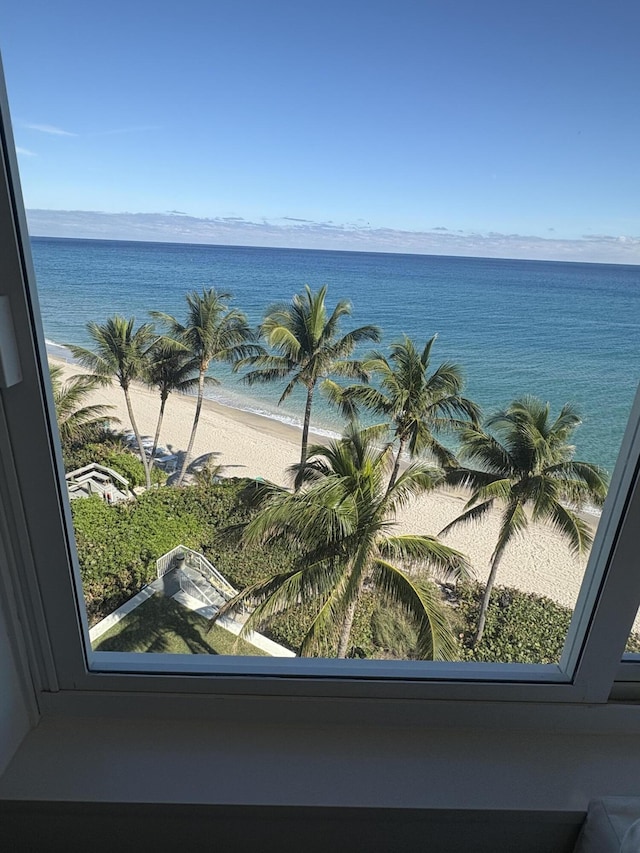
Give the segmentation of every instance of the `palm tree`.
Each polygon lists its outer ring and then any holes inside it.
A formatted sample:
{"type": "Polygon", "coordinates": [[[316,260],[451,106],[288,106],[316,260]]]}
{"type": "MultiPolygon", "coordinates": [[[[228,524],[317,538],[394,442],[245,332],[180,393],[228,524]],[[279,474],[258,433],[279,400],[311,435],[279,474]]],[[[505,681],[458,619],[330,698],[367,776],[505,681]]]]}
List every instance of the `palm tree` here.
{"type": "Polygon", "coordinates": [[[105,421],[118,422],[117,418],[110,414],[114,407],[106,405],[83,405],[86,399],[99,383],[94,377],[85,375],[75,375],[63,382],[62,366],[54,364],[49,364],[50,377],[53,391],[53,396],[60,437],[63,443],[81,441],[90,438],[96,430],[104,425],[105,421]]]}
{"type": "MultiPolygon", "coordinates": [[[[240,366],[251,365],[256,368],[245,375],[244,380],[249,384],[271,382],[291,377],[280,397],[278,405],[282,404],[299,384],[307,391],[301,444],[300,473],[304,470],[308,452],[308,437],[314,392],[318,382],[332,374],[345,377],[367,379],[360,361],[349,359],[357,344],[365,340],[378,341],[381,335],[377,327],[366,324],[339,337],[340,319],[351,314],[351,305],[345,300],[339,301],[329,316],[325,302],[327,286],[314,293],[307,284],[303,292],[293,297],[291,304],[279,304],[269,307],[259,331],[276,354],[262,353],[245,360],[240,366]]],[[[298,477],[296,487],[301,484],[298,477]]]]}
{"type": "Polygon", "coordinates": [[[584,555],[593,543],[589,525],[575,512],[588,503],[601,506],[607,491],[607,473],[597,465],[573,459],[574,447],[568,443],[581,420],[577,411],[571,404],[564,405],[555,421],[550,420],[549,404],[527,395],[488,418],[485,424],[490,433],[474,427],[462,430],[460,459],[479,463],[480,469],[453,467],[447,470],[447,483],[472,488],[472,494],[461,515],[444,528],[444,533],[461,523],[478,521],[498,502],[501,508],[501,521],[498,540],[490,560],[490,572],[481,606],[474,646],[482,639],[489,602],[500,561],[510,541],[527,529],[530,514],[532,520],[550,523],[563,535],[575,553],[584,555]]]}
{"type": "Polygon", "coordinates": [[[412,459],[425,451],[430,452],[441,466],[449,466],[455,463],[455,456],[435,437],[477,424],[480,416],[479,406],[461,395],[464,383],[461,368],[453,362],[443,362],[430,374],[431,350],[438,335],[434,335],[420,352],[408,336],[392,344],[389,358],[380,353],[374,353],[364,361],[363,368],[367,373],[379,377],[379,388],[372,385],[354,385],[344,388],[333,382],[327,389],[330,398],[339,405],[345,415],[352,418],[363,408],[385,418],[385,422],[373,430],[389,426],[398,444],[389,484],[391,489],[397,478],[403,453],[407,448],[412,459]]]}
{"type": "Polygon", "coordinates": [[[177,341],[195,362],[198,370],[198,390],[196,408],[190,438],[177,482],[178,486],[182,484],[191,456],[199,422],[204,394],[205,381],[219,385],[218,380],[212,377],[206,378],[206,373],[212,361],[234,363],[255,353],[255,346],[251,344],[252,334],[243,311],[229,308],[228,303],[232,297],[231,293],[217,291],[214,287],[200,292],[194,291],[186,295],[187,315],[185,322],[181,323],[172,316],[161,312],[151,312],[153,317],[166,324],[173,339],[177,341]]]}
{"type": "MultiPolygon", "coordinates": [[[[162,337],[149,349],[144,381],[150,386],[158,389],[161,402],[150,460],[150,467],[153,467],[160,436],[166,403],[170,394],[175,391],[185,393],[197,386],[199,365],[196,359],[190,356],[179,343],[169,338],[162,337]]],[[[205,377],[206,382],[210,377],[205,377]]]]}
{"type": "MultiPolygon", "coordinates": [[[[244,529],[243,540],[246,545],[261,545],[280,540],[294,554],[294,568],[248,587],[221,609],[215,618],[246,604],[255,605],[242,631],[248,632],[273,615],[301,602],[318,601],[320,607],[301,645],[301,655],[310,655],[329,648],[341,658],[346,657],[356,605],[365,587],[375,588],[385,601],[397,604],[418,629],[417,654],[422,658],[451,658],[455,653],[455,641],[451,633],[437,587],[424,576],[408,575],[396,562],[409,566],[436,569],[450,579],[466,574],[467,564],[463,555],[427,535],[391,535],[396,510],[408,503],[412,497],[437,487],[443,475],[419,462],[409,467],[388,491],[387,483],[392,457],[391,446],[376,447],[368,434],[352,429],[343,439],[310,449],[310,458],[302,474],[302,489],[294,493],[271,484],[257,484],[253,487],[264,504],[260,512],[244,529]]],[[[291,472],[300,472],[296,464],[291,472]]]]}
{"type": "Polygon", "coordinates": [[[97,380],[109,384],[115,377],[123,391],[131,426],[135,435],[144,470],[147,490],[151,486],[150,471],[146,453],[134,414],[130,394],[131,381],[144,378],[147,352],[156,339],[153,326],[147,322],[134,331],[135,318],[126,319],[118,315],[106,319],[104,325],[93,322],[88,323],[86,328],[95,345],[94,351],[74,345],[68,345],[72,352],[82,365],[89,369],[97,380]]]}

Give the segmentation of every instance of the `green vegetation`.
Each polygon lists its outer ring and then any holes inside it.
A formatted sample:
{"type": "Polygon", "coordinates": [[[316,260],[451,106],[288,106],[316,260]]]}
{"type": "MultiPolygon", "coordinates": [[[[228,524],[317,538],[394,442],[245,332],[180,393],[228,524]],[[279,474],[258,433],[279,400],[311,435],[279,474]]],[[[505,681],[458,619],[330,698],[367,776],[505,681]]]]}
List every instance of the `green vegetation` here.
{"type": "MultiPolygon", "coordinates": [[[[206,374],[212,361],[234,364],[252,354],[255,349],[251,343],[253,335],[244,314],[236,309],[230,309],[228,304],[232,297],[230,293],[220,292],[213,288],[203,290],[202,295],[195,291],[186,294],[187,316],[184,324],[164,312],[153,311],[152,316],[166,325],[172,338],[180,345],[198,367],[197,400],[191,434],[177,482],[178,487],[182,484],[191,456],[199,421],[204,393],[206,374]]],[[[218,384],[214,377],[207,377],[210,383],[218,384]]]]}
{"type": "Polygon", "coordinates": [[[211,631],[208,620],[198,614],[183,607],[173,600],[157,594],[139,606],[101,637],[94,646],[95,651],[141,652],[183,654],[247,655],[266,656],[266,653],[223,628],[215,625],[211,631]]]}
{"type": "Polygon", "coordinates": [[[464,385],[461,368],[452,362],[441,363],[433,373],[429,373],[432,348],[437,336],[432,336],[420,353],[412,340],[405,336],[404,340],[392,344],[389,357],[381,353],[372,353],[363,364],[364,370],[379,382],[379,388],[371,384],[342,387],[333,382],[329,395],[352,421],[363,408],[385,419],[376,429],[390,430],[397,445],[395,460],[389,486],[393,485],[398,475],[403,454],[406,448],[412,459],[427,452],[442,466],[454,464],[456,460],[452,452],[437,439],[441,434],[450,435],[463,428],[477,425],[480,414],[479,406],[461,395],[464,385]]]}
{"type": "Polygon", "coordinates": [[[148,463],[132,408],[130,385],[136,378],[159,390],[160,404],[153,451],[157,448],[168,394],[198,388],[194,420],[177,485],[181,485],[193,450],[206,383],[217,381],[207,373],[213,362],[226,362],[244,373],[246,383],[285,381],[280,403],[300,385],[306,393],[300,464],[294,467],[296,493],[267,484],[253,485],[254,504],[241,502],[242,483],[218,483],[219,468],[210,463],[187,490],[158,488],[131,504],[108,507],[97,498],[74,502],[72,509],[88,612],[92,621],[113,610],[153,577],[157,557],[181,543],[205,553],[241,592],[228,609],[245,600],[254,607],[250,620],[302,654],[323,654],[537,661],[556,658],[566,633],[568,611],[545,599],[503,589],[496,604],[491,598],[501,558],[513,537],[525,534],[530,518],[556,527],[576,553],[588,552],[592,533],[577,511],[589,503],[601,505],[607,490],[607,473],[593,464],[574,460],[570,440],[581,419],[569,403],[553,421],[547,404],[530,395],[514,401],[480,425],[480,407],[463,396],[462,368],[450,361],[430,369],[435,334],[420,351],[408,336],[360,361],[352,357],[359,343],[380,340],[379,329],[368,324],[341,335],[339,322],[352,311],[348,302],[341,299],[331,311],[326,304],[327,286],[315,292],[307,286],[289,302],[269,307],[258,330],[252,332],[242,311],[228,307],[232,295],[212,288],[188,293],[185,323],[163,312],[151,312],[168,334],[159,334],[152,324],[115,316],[87,326],[94,350],[71,346],[72,352],[93,374],[62,381],[60,367],[52,367],[52,384],[67,471],[96,461],[116,470],[134,487],[164,484],[166,476],[148,463]],[[431,536],[389,536],[396,510],[420,493],[446,484],[472,490],[464,512],[443,530],[479,520],[496,505],[501,509],[501,526],[486,587],[462,588],[455,608],[446,607],[428,571],[464,575],[467,559],[431,536]],[[86,397],[98,385],[116,378],[123,391],[140,459],[107,430],[108,407],[85,405],[86,397]],[[326,447],[307,447],[314,392],[319,387],[352,423],[345,438],[326,447]],[[381,422],[362,431],[355,420],[362,411],[379,416],[381,422]],[[415,461],[402,473],[403,452],[414,459],[428,453],[438,467],[415,461]],[[245,529],[242,548],[221,531],[245,529]],[[457,454],[444,443],[448,435],[458,440],[457,454]],[[388,444],[372,447],[385,436],[391,436],[388,444]],[[450,628],[461,619],[457,637],[450,628]]]}
{"type": "Polygon", "coordinates": [[[83,375],[74,376],[63,383],[61,366],[49,364],[50,375],[57,421],[62,443],[86,442],[103,430],[105,422],[117,420],[111,415],[112,407],[101,405],[86,405],[85,401],[99,383],[95,377],[83,375]]]}
{"type": "Polygon", "coordinates": [[[137,592],[155,577],[155,560],[181,543],[197,549],[201,547],[204,530],[202,519],[185,505],[183,494],[179,491],[165,487],[143,494],[136,501],[109,506],[97,496],[72,502],[72,512],[85,599],[89,618],[92,623],[107,615],[137,592]]]}
{"type": "Polygon", "coordinates": [[[94,342],[95,352],[72,344],[68,346],[81,364],[90,370],[97,381],[110,384],[115,377],[123,391],[132,428],[135,435],[144,469],[146,488],[151,487],[149,466],[133,410],[130,394],[131,381],[144,378],[147,361],[147,354],[155,339],[153,328],[150,324],[144,324],[134,331],[135,318],[126,319],[116,315],[107,319],[103,325],[93,322],[87,323],[87,332],[94,342]]]}
{"type": "Polygon", "coordinates": [[[326,285],[315,293],[306,285],[304,292],[293,297],[291,304],[272,305],[267,311],[259,332],[273,352],[264,352],[245,359],[241,366],[250,365],[254,368],[243,377],[248,384],[272,382],[290,378],[279,399],[280,405],[299,384],[305,389],[306,397],[301,446],[300,472],[304,467],[307,458],[309,429],[314,393],[317,385],[331,375],[367,380],[367,375],[359,361],[350,358],[357,344],[363,341],[377,341],[381,338],[379,328],[370,325],[359,327],[339,337],[339,327],[341,318],[351,313],[351,306],[345,299],[338,302],[330,315],[327,310],[325,299],[327,290],[326,285]]]}
{"type": "MultiPolygon", "coordinates": [[[[255,570],[251,554],[239,554],[236,543],[219,541],[219,531],[231,523],[247,520],[247,509],[239,502],[239,495],[247,481],[226,481],[218,484],[180,489],[165,486],[143,493],[134,501],[109,506],[97,496],[73,501],[71,506],[84,593],[89,619],[92,624],[107,615],[135,594],[143,586],[155,578],[155,561],[180,543],[203,553],[216,564],[221,557],[224,567],[237,565],[236,573],[228,572],[229,580],[236,585],[241,576],[255,570]]],[[[258,565],[264,567],[265,574],[272,573],[275,559],[267,557],[258,565]]]]}
{"type": "Polygon", "coordinates": [[[258,630],[264,621],[299,602],[319,601],[319,606],[300,647],[300,654],[345,657],[350,650],[350,638],[356,607],[366,587],[375,589],[383,602],[397,606],[415,625],[417,630],[416,654],[422,658],[447,659],[455,656],[455,643],[437,587],[432,582],[427,571],[434,569],[451,579],[466,576],[467,564],[463,555],[427,535],[390,535],[396,510],[415,496],[435,488],[441,480],[440,472],[417,462],[404,471],[391,487],[387,487],[392,459],[391,447],[376,448],[367,434],[353,429],[342,440],[312,447],[300,481],[306,488],[293,494],[270,484],[253,488],[260,510],[244,529],[243,541],[255,547],[277,542],[289,548],[293,556],[292,568],[249,586],[218,612],[220,616],[246,602],[253,608],[244,628],[258,630]],[[403,570],[402,565],[412,569],[411,573],[403,570]]]}
{"type": "Polygon", "coordinates": [[[561,533],[575,553],[587,554],[593,540],[589,526],[576,512],[587,504],[602,505],[607,491],[607,473],[594,464],[573,460],[574,447],[568,443],[581,421],[575,409],[569,403],[564,406],[555,421],[550,421],[550,406],[533,397],[525,397],[485,420],[488,432],[470,426],[462,430],[459,458],[477,463],[480,469],[452,466],[447,469],[447,483],[471,488],[472,493],[463,513],[441,532],[446,532],[461,523],[479,521],[497,502],[502,508],[501,524],[497,543],[491,558],[491,568],[478,618],[475,643],[479,644],[482,639],[490,598],[500,561],[509,542],[528,528],[527,508],[531,510],[532,520],[548,522],[561,533]]]}
{"type": "MultiPolygon", "coordinates": [[[[127,479],[131,489],[145,485],[145,471],[141,460],[112,435],[104,435],[102,441],[93,441],[85,444],[71,443],[63,443],[63,455],[67,472],[75,470],[93,462],[109,467],[127,479]]],[[[151,473],[152,484],[163,484],[167,478],[165,473],[159,469],[154,468],[151,473]]]]}
{"type": "Polygon", "coordinates": [[[478,584],[464,584],[455,592],[458,603],[458,614],[463,651],[461,656],[466,660],[510,663],[558,663],[562,651],[572,614],[570,609],[559,605],[548,598],[504,587],[496,587],[491,597],[482,639],[476,645],[475,636],[479,612],[484,596],[485,588],[478,584]]]}
{"type": "MultiPolygon", "coordinates": [[[[237,544],[216,534],[231,519],[237,523],[251,516],[239,499],[247,481],[228,481],[205,488],[160,488],[147,493],[131,504],[110,506],[95,498],[74,501],[72,507],[86,601],[92,623],[113,611],[155,577],[155,559],[181,542],[202,551],[237,588],[242,588],[282,572],[293,565],[293,555],[280,545],[238,548],[237,544]]],[[[473,650],[473,638],[484,589],[479,584],[461,584],[455,592],[448,590],[448,597],[455,600],[449,616],[457,640],[455,657],[466,660],[535,663],[558,661],[570,619],[570,611],[543,597],[496,587],[490,603],[483,641],[473,650]]],[[[348,655],[381,658],[416,658],[417,634],[415,626],[399,608],[391,606],[372,590],[364,590],[354,613],[348,655]]],[[[320,608],[317,601],[293,606],[267,620],[262,633],[297,652],[320,608]]],[[[628,651],[640,651],[640,637],[631,637],[628,651]]],[[[204,635],[204,641],[219,650],[214,636],[204,635]]]]}
{"type": "Polygon", "coordinates": [[[155,342],[147,353],[147,361],[144,372],[144,380],[149,386],[158,390],[160,397],[160,405],[157,423],[150,460],[150,466],[153,470],[155,456],[158,445],[167,401],[170,394],[175,391],[185,393],[197,386],[198,362],[175,341],[168,338],[162,337],[155,342]]]}

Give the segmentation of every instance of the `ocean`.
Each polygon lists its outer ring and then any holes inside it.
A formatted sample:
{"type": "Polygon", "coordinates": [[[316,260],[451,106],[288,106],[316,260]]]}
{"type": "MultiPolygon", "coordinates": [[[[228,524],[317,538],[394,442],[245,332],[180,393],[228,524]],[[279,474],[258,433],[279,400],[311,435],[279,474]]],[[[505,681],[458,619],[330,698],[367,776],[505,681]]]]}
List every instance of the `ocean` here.
{"type": "MultiPolygon", "coordinates": [[[[421,346],[436,332],[439,337],[432,352],[433,366],[450,359],[462,365],[467,381],[465,393],[490,412],[527,393],[549,401],[555,411],[568,400],[578,405],[584,420],[576,435],[576,458],[613,468],[640,374],[640,266],[631,266],[331,251],[46,238],[36,238],[31,239],[43,324],[50,354],[64,355],[63,344],[91,345],[85,327],[89,319],[101,322],[115,312],[144,322],[153,308],[182,317],[186,292],[212,286],[234,293],[234,303],[256,324],[270,303],[287,301],[307,283],[314,290],[326,283],[330,308],[343,297],[351,301],[354,313],[343,329],[370,323],[380,326],[384,336],[380,349],[407,333],[421,346]]],[[[248,388],[228,368],[214,365],[212,371],[222,384],[207,393],[228,405],[298,424],[302,418],[302,397],[294,397],[278,408],[278,391],[269,385],[248,388]]],[[[318,395],[313,422],[320,432],[340,432],[341,420],[318,395]]]]}

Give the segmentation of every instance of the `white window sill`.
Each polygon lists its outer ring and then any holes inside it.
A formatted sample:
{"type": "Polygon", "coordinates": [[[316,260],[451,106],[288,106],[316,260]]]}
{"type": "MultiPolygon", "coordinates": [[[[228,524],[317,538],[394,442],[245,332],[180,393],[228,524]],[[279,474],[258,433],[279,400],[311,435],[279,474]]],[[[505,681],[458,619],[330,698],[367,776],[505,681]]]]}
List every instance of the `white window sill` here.
{"type": "Polygon", "coordinates": [[[498,703],[474,705],[472,717],[468,703],[431,703],[412,710],[403,703],[376,703],[375,719],[368,718],[366,705],[296,701],[224,703],[205,719],[182,696],[166,708],[153,696],[147,707],[114,696],[114,710],[119,703],[122,716],[116,716],[103,696],[96,696],[80,716],[69,716],[63,702],[49,701],[60,713],[46,713],[39,726],[28,734],[0,781],[0,799],[81,802],[125,802],[444,809],[585,810],[592,797],[639,793],[638,770],[640,763],[640,708],[625,706],[530,706],[508,711],[498,703]]]}

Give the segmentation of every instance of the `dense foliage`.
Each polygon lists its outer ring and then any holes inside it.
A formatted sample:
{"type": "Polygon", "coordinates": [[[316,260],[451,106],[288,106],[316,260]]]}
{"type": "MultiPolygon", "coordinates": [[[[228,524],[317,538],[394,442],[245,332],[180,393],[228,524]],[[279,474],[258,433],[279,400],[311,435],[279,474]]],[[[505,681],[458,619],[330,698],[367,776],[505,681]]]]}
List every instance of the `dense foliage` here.
{"type": "Polygon", "coordinates": [[[529,520],[545,522],[559,532],[575,554],[587,555],[592,543],[592,529],[578,512],[587,505],[601,506],[607,493],[608,475],[600,466],[573,459],[575,448],[570,442],[581,420],[574,406],[566,403],[555,418],[551,416],[550,405],[532,396],[525,396],[485,419],[484,428],[466,427],[461,430],[460,459],[478,468],[456,464],[446,467],[448,483],[471,489],[471,495],[464,508],[464,512],[443,529],[442,533],[462,523],[480,522],[494,507],[500,512],[500,526],[497,542],[491,557],[491,568],[478,614],[478,622],[474,644],[479,644],[482,638],[492,590],[500,563],[510,542],[527,530],[529,520]]]}
{"type": "MultiPolygon", "coordinates": [[[[72,502],[72,510],[87,608],[92,622],[108,614],[155,577],[155,559],[181,543],[205,553],[238,590],[285,570],[292,564],[292,555],[279,545],[259,548],[242,547],[234,536],[220,535],[229,525],[247,520],[251,513],[239,498],[246,482],[229,480],[203,487],[176,488],[162,487],[143,494],[133,503],[109,506],[96,497],[72,502]]],[[[491,600],[483,640],[475,650],[471,647],[484,588],[478,584],[461,584],[455,592],[449,587],[447,596],[455,605],[450,608],[452,623],[460,640],[459,657],[464,660],[533,663],[549,663],[558,661],[571,619],[571,611],[542,596],[497,586],[491,600]]],[[[348,657],[415,658],[416,630],[402,614],[384,603],[369,589],[362,596],[355,613],[348,657]]],[[[298,604],[271,618],[263,633],[297,652],[317,612],[317,603],[298,604]]],[[[640,638],[632,636],[627,650],[640,652],[640,638]]]]}
{"type": "Polygon", "coordinates": [[[474,649],[473,642],[480,607],[485,588],[478,584],[462,585],[457,592],[461,639],[463,647],[462,656],[464,660],[509,663],[557,663],[560,658],[572,615],[571,610],[556,603],[549,598],[506,587],[496,587],[490,601],[484,633],[481,641],[474,649]]]}
{"type": "Polygon", "coordinates": [[[181,542],[205,553],[242,593],[222,610],[249,603],[249,627],[267,629],[302,654],[360,655],[443,658],[460,655],[469,660],[545,661],[559,658],[571,613],[545,598],[503,589],[488,608],[499,564],[509,540],[525,531],[530,517],[553,525],[577,553],[587,552],[593,535],[577,511],[587,502],[600,505],[607,491],[607,473],[588,462],[575,461],[571,438],[581,419],[569,403],[552,420],[548,403],[526,395],[481,422],[479,406],[462,396],[463,374],[456,363],[446,362],[429,372],[434,335],[421,350],[406,336],[384,352],[375,352],[362,360],[352,358],[358,343],[380,340],[380,330],[367,324],[340,336],[339,321],[351,311],[344,299],[330,311],[325,304],[326,286],[315,293],[307,286],[289,302],[271,306],[258,330],[251,330],[242,311],[229,308],[231,294],[213,289],[189,293],[184,324],[164,312],[150,312],[168,334],[161,334],[151,322],[135,328],[135,320],[114,316],[86,326],[95,350],[72,346],[75,357],[93,373],[62,382],[60,366],[51,367],[66,470],[96,462],[116,470],[136,489],[145,484],[148,491],[136,504],[107,508],[97,499],[72,508],[90,618],[110,611],[152,577],[155,559],[181,542]],[[183,482],[195,439],[210,364],[219,360],[243,370],[246,382],[287,381],[280,402],[300,383],[307,392],[299,465],[296,470],[296,495],[282,490],[254,516],[239,499],[240,483],[219,484],[213,470],[200,473],[189,490],[149,489],[165,482],[164,472],[150,468],[132,408],[130,384],[139,378],[159,389],[161,403],[154,444],[158,443],[166,399],[172,391],[198,387],[192,432],[176,484],[183,482]],[[455,608],[442,609],[440,592],[425,576],[404,571],[418,563],[460,573],[467,560],[432,537],[413,535],[387,536],[385,530],[397,508],[426,488],[435,488],[443,482],[472,490],[464,512],[444,529],[478,520],[495,507],[502,521],[486,587],[463,587],[455,608]],[[352,423],[337,447],[354,447],[390,432],[396,444],[391,471],[363,456],[361,471],[333,470],[326,447],[307,448],[312,399],[318,386],[352,423]],[[91,389],[115,379],[123,390],[139,453],[137,457],[105,431],[106,407],[82,405],[91,389]],[[428,450],[439,467],[427,472],[414,464],[401,474],[403,451],[414,457],[428,450]],[[364,409],[383,418],[384,422],[361,431],[356,418],[364,409]],[[460,448],[456,455],[436,437],[456,433],[460,448]],[[220,532],[245,526],[244,544],[220,532]],[[458,636],[451,635],[451,610],[460,622],[458,636]],[[345,387],[345,378],[360,383],[345,387]]]}
{"type": "MultiPolygon", "coordinates": [[[[66,471],[72,471],[92,463],[96,463],[111,468],[125,478],[132,489],[145,485],[145,473],[143,464],[139,458],[125,447],[116,439],[107,436],[103,441],[92,442],[82,445],[63,444],[63,454],[66,471]]],[[[153,468],[151,474],[152,484],[163,484],[167,478],[165,473],[157,468],[153,468]]]]}
{"type": "MultiPolygon", "coordinates": [[[[72,512],[85,599],[90,621],[96,621],[111,612],[155,577],[155,560],[181,543],[212,556],[213,542],[217,541],[218,532],[236,516],[242,518],[245,512],[237,498],[243,482],[229,481],[205,487],[180,489],[161,487],[141,494],[135,501],[109,506],[98,497],[72,501],[72,512]]],[[[230,542],[213,553],[228,555],[227,563],[232,564],[237,548],[230,542]]],[[[245,561],[251,562],[248,554],[245,561]]]]}
{"type": "Polygon", "coordinates": [[[182,492],[165,487],[146,493],[134,502],[109,506],[97,496],[73,501],[72,512],[85,599],[90,622],[105,616],[137,592],[155,577],[155,562],[160,556],[181,543],[194,548],[200,548],[205,531],[201,519],[186,507],[182,492]]]}
{"type": "Polygon", "coordinates": [[[270,618],[300,602],[317,601],[320,605],[300,646],[300,654],[346,657],[352,644],[350,637],[357,604],[367,588],[375,589],[381,600],[400,609],[417,628],[416,654],[422,659],[450,659],[456,655],[456,646],[438,589],[429,577],[432,570],[452,580],[467,576],[467,562],[462,554],[428,535],[395,533],[396,512],[411,499],[436,488],[441,478],[439,471],[414,462],[390,485],[393,453],[389,444],[380,447],[365,433],[351,428],[341,439],[311,447],[298,492],[292,493],[271,483],[260,486],[253,493],[259,509],[243,531],[242,540],[245,545],[267,547],[275,542],[289,549],[294,558],[290,569],[253,584],[220,609],[219,616],[248,604],[250,611],[243,630],[259,630],[270,618]]]}

